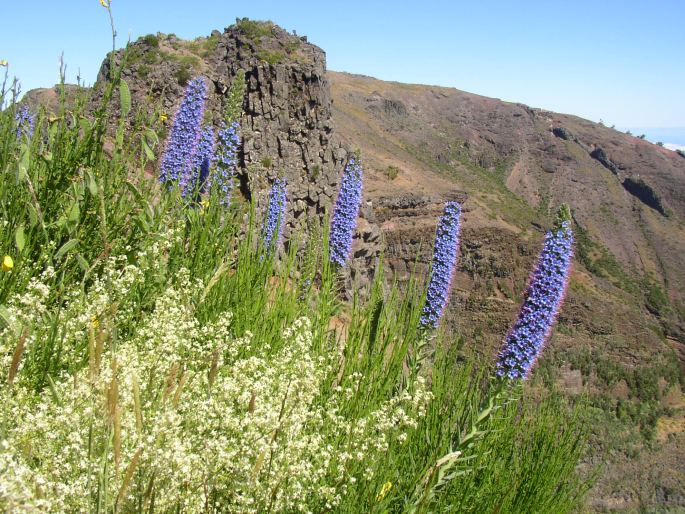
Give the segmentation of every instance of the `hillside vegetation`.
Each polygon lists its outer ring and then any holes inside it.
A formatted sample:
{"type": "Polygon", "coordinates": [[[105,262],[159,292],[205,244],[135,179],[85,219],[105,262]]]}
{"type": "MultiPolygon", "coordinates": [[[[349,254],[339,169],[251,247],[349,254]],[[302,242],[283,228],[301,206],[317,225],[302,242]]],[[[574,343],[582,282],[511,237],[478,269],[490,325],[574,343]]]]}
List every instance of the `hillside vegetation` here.
{"type": "Polygon", "coordinates": [[[269,225],[254,206],[235,195],[229,204],[221,188],[189,193],[181,183],[145,176],[161,151],[163,167],[177,147],[174,132],[165,146],[157,140],[164,118],[140,111],[133,128],[124,131],[125,116],[138,110],[126,83],[115,76],[96,111],[86,111],[78,101],[67,109],[63,93],[56,112],[22,110],[4,90],[0,99],[10,104],[0,115],[0,199],[3,260],[0,280],[0,510],[11,512],[388,512],[458,511],[463,512],[568,512],[580,507],[587,484],[576,472],[584,450],[584,431],[579,413],[555,395],[533,400],[518,381],[494,380],[492,361],[457,360],[457,336],[421,329],[422,281],[401,289],[386,286],[379,272],[367,295],[343,302],[344,280],[328,255],[328,217],[313,219],[308,232],[293,232],[279,251],[280,237],[265,243],[269,225]],[[116,103],[121,118],[108,119],[110,101],[116,103]]]}

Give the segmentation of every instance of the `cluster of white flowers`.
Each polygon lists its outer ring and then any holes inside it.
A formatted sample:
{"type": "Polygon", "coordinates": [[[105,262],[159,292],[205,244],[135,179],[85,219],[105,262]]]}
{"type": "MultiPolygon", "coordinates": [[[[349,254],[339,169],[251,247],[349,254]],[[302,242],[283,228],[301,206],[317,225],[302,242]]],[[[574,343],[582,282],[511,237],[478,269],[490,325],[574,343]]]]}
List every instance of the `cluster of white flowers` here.
{"type": "MultiPolygon", "coordinates": [[[[337,372],[335,356],[315,354],[311,322],[302,317],[282,332],[279,344],[257,344],[250,332],[237,337],[231,332],[231,313],[225,313],[208,323],[199,323],[192,304],[202,286],[180,273],[175,284],[157,298],[153,311],[143,316],[137,328],[103,349],[95,364],[82,354],[83,365],[72,375],[61,377],[39,394],[19,382],[0,391],[0,510],[35,512],[93,511],[97,502],[104,510],[134,510],[151,504],[161,511],[203,512],[216,507],[233,512],[313,512],[335,508],[352,484],[372,477],[392,441],[402,442],[424,413],[431,396],[422,380],[365,415],[355,418],[344,415],[363,377],[357,374],[345,382],[354,386],[328,390],[337,372]]],[[[64,326],[64,340],[77,341],[88,338],[88,327],[141,280],[145,272],[114,260],[107,270],[86,297],[70,297],[64,326]]],[[[34,309],[50,293],[35,285],[32,295],[12,304],[12,315],[28,323],[23,307],[34,309]]],[[[101,331],[115,330],[118,317],[113,314],[101,331]]],[[[8,363],[3,360],[0,375],[6,373],[8,363]]]]}
{"type": "Polygon", "coordinates": [[[8,370],[16,346],[21,339],[25,351],[32,346],[36,339],[36,334],[26,329],[42,322],[42,318],[48,310],[47,305],[50,289],[46,284],[54,275],[53,268],[47,268],[39,277],[31,279],[24,293],[10,299],[6,311],[5,327],[0,333],[0,370],[8,370]]]}

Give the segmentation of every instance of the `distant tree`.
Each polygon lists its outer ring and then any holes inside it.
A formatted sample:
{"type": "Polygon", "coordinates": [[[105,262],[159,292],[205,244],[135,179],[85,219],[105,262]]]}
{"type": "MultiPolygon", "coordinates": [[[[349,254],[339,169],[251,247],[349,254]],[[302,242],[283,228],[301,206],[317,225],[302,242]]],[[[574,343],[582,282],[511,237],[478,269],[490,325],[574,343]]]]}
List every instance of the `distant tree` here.
{"type": "Polygon", "coordinates": [[[630,130],[626,130],[626,135],[632,136],[632,132],[630,130]]]}
{"type": "Polygon", "coordinates": [[[644,135],[646,134],[642,134],[638,136],[638,138],[644,140],[646,136],[644,135]]]}
{"type": "Polygon", "coordinates": [[[660,141],[655,144],[658,146],[663,147],[664,145],[664,143],[660,141]]]}
{"type": "Polygon", "coordinates": [[[613,124],[610,126],[612,127],[610,128],[615,130],[616,128],[615,124],[613,124]]]}
{"type": "Polygon", "coordinates": [[[685,151],[680,149],[677,149],[676,151],[680,156],[685,158],[685,151]]]}

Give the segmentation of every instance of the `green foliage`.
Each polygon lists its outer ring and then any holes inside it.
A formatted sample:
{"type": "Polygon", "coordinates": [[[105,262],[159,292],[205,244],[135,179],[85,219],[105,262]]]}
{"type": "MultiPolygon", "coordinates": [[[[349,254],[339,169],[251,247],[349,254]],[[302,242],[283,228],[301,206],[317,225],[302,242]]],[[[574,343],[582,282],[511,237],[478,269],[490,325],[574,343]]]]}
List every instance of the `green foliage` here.
{"type": "Polygon", "coordinates": [[[175,70],[174,76],[180,86],[186,86],[193,76],[191,70],[190,66],[186,64],[182,64],[175,70]]]}
{"type": "Polygon", "coordinates": [[[152,34],[149,34],[143,37],[143,41],[148,45],[154,48],[158,48],[159,46],[159,40],[157,36],[152,34]]]}
{"type": "Polygon", "coordinates": [[[245,100],[246,89],[245,74],[243,70],[239,70],[231,84],[226,102],[225,113],[225,119],[227,123],[235,122],[239,122],[243,112],[243,108],[245,100]]]}
{"type": "Polygon", "coordinates": [[[587,231],[579,226],[575,226],[576,244],[576,257],[588,271],[594,274],[608,279],[618,287],[632,294],[640,295],[640,286],[623,268],[610,251],[605,247],[592,240],[587,231]]]}
{"type": "Polygon", "coordinates": [[[270,36],[272,33],[274,25],[272,21],[263,21],[251,20],[247,18],[243,18],[237,22],[237,26],[244,35],[253,41],[257,41],[263,37],[270,36]]]}
{"type": "MultiPolygon", "coordinates": [[[[286,253],[264,256],[257,242],[261,217],[252,204],[222,207],[215,192],[200,205],[188,205],[176,190],[166,191],[142,172],[155,153],[157,116],[145,117],[124,93],[114,100],[111,95],[122,83],[117,79],[105,93],[106,102],[115,101],[133,118],[131,132],[118,131],[105,154],[106,103],[93,116],[83,111],[37,119],[36,138],[17,140],[12,108],[0,113],[0,212],[3,218],[0,246],[15,259],[13,270],[0,273],[0,434],[0,468],[9,493],[0,497],[0,510],[127,512],[220,510],[378,512],[392,511],[567,512],[580,509],[586,485],[575,471],[582,453],[583,432],[575,410],[555,398],[533,401],[517,388],[496,390],[484,362],[457,363],[458,346],[438,333],[429,337],[418,330],[422,292],[414,280],[401,290],[385,283],[381,264],[366,296],[340,301],[341,280],[328,265],[326,224],[313,219],[308,239],[295,232],[286,253]]],[[[652,394],[649,380],[642,386],[645,395],[652,394]]]]}
{"type": "Polygon", "coordinates": [[[274,65],[278,64],[284,61],[286,54],[283,52],[276,50],[271,50],[261,49],[256,54],[259,59],[268,63],[274,65]]]}
{"type": "Polygon", "coordinates": [[[319,177],[321,170],[321,166],[319,165],[312,165],[308,170],[308,177],[310,181],[314,181],[319,177]]]}
{"type": "Polygon", "coordinates": [[[398,167],[393,165],[389,165],[385,170],[385,174],[388,179],[393,180],[399,175],[400,171],[398,167]]]}
{"type": "Polygon", "coordinates": [[[660,285],[647,279],[646,278],[645,283],[646,294],[645,292],[645,305],[649,311],[658,316],[663,317],[667,315],[670,311],[670,301],[667,295],[660,285]]]}

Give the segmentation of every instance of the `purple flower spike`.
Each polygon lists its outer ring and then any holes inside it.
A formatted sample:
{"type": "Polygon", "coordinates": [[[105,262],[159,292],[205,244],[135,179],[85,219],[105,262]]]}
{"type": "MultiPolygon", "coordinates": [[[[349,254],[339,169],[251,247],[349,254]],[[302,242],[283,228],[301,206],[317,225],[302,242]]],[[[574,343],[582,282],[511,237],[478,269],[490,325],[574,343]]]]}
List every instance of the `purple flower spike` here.
{"type": "Polygon", "coordinates": [[[546,236],[543,248],[538,260],[536,268],[530,279],[524,302],[515,323],[506,338],[497,360],[496,375],[512,379],[527,378],[549,335],[563,300],[570,276],[573,251],[573,235],[569,221],[563,221],[556,229],[549,232],[546,236]]]}
{"type": "Polygon", "coordinates": [[[15,117],[15,121],[17,125],[16,131],[16,135],[17,139],[21,138],[22,134],[26,134],[29,140],[32,136],[34,131],[35,117],[31,112],[27,106],[23,106],[20,110],[16,112],[15,117]]]}
{"type": "Polygon", "coordinates": [[[275,180],[269,194],[269,202],[262,230],[262,241],[267,253],[277,250],[281,241],[283,229],[285,223],[286,209],[286,179],[282,177],[275,180]]]}
{"type": "Polygon", "coordinates": [[[237,162],[238,150],[240,143],[240,138],[238,134],[239,126],[238,122],[234,122],[228,126],[223,123],[217,134],[216,171],[210,178],[210,184],[208,184],[208,188],[215,184],[219,191],[220,199],[220,203],[225,206],[230,204],[231,192],[233,185],[233,178],[237,170],[237,162]]]}
{"type": "Polygon", "coordinates": [[[460,230],[461,226],[460,222],[461,210],[459,203],[455,202],[446,202],[444,212],[439,220],[436,234],[430,279],[425,303],[420,321],[421,326],[427,328],[437,328],[449,300],[449,295],[458,255],[460,230]]]}
{"type": "Polygon", "coordinates": [[[188,83],[181,103],[176,114],[169,138],[161,162],[159,182],[168,183],[171,188],[174,182],[184,179],[187,184],[192,174],[195,156],[201,136],[201,128],[203,120],[208,89],[204,77],[196,77],[188,83]]]}
{"type": "Polygon", "coordinates": [[[330,261],[341,267],[345,265],[350,253],[354,233],[356,228],[357,220],[362,198],[362,166],[358,159],[352,157],[343,171],[340,189],[334,206],[329,239],[329,257],[330,261]]]}
{"type": "Polygon", "coordinates": [[[197,195],[205,193],[207,185],[210,169],[215,159],[214,150],[215,139],[214,134],[214,130],[211,125],[207,125],[202,130],[201,135],[193,161],[190,174],[182,176],[179,184],[181,189],[181,193],[184,198],[191,194],[197,187],[197,195]]]}

